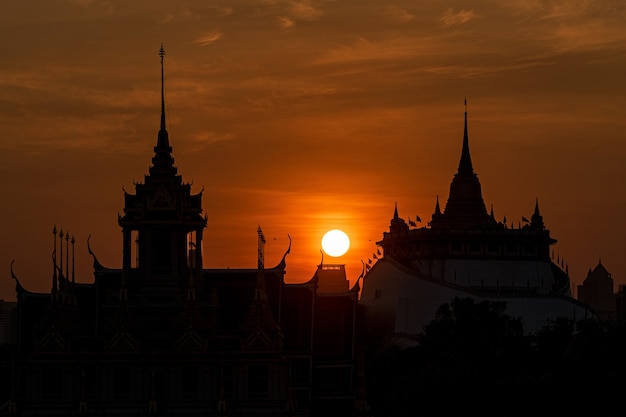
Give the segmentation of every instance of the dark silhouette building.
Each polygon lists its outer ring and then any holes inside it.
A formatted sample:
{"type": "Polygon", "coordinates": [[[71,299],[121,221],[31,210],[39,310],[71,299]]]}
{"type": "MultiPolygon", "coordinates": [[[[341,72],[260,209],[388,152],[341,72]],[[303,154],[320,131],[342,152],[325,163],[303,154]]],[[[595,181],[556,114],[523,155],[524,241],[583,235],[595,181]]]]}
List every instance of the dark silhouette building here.
{"type": "Polygon", "coordinates": [[[417,334],[433,319],[439,306],[456,298],[472,297],[476,300],[496,300],[506,302],[508,316],[521,318],[526,332],[531,333],[557,317],[582,318],[588,313],[586,307],[572,297],[567,267],[551,259],[550,248],[556,241],[545,226],[537,200],[530,218],[522,217],[518,224],[496,220],[493,209],[488,213],[483,199],[480,181],[474,170],[470,154],[467,115],[465,111],[461,154],[458,168],[450,184],[449,195],[443,212],[437,198],[431,220],[423,227],[419,218],[405,220],[399,216],[397,204],[388,230],[377,244],[380,248],[376,262],[363,278],[363,290],[360,303],[366,307],[370,320],[391,331],[400,334],[417,334]]]}
{"type": "Polygon", "coordinates": [[[613,320],[616,316],[616,294],[614,294],[614,282],[610,273],[604,266],[600,260],[597,265],[593,270],[589,269],[588,273],[582,284],[577,286],[577,299],[591,307],[600,318],[607,320],[613,320]]]}
{"type": "Polygon", "coordinates": [[[17,339],[10,399],[2,408],[2,415],[47,416],[350,416],[355,404],[355,347],[354,334],[359,287],[348,288],[343,266],[334,269],[322,263],[309,281],[297,284],[284,283],[287,251],[277,265],[266,269],[264,255],[265,237],[258,227],[258,266],[248,269],[204,269],[201,247],[208,218],[203,213],[202,192],[195,194],[177,173],[166,129],[163,90],[163,51],[161,47],[161,120],[152,163],[143,183],[135,183],[135,194],[124,192],[124,213],[117,219],[123,235],[122,268],[102,266],[87,241],[94,266],[94,283],[77,283],[69,267],[69,236],[55,228],[50,293],[34,293],[23,287],[11,268],[17,294],[17,339]],[[330,290],[318,291],[318,283],[329,270],[334,271],[330,290]],[[336,273],[344,272],[344,287],[336,273]]]}

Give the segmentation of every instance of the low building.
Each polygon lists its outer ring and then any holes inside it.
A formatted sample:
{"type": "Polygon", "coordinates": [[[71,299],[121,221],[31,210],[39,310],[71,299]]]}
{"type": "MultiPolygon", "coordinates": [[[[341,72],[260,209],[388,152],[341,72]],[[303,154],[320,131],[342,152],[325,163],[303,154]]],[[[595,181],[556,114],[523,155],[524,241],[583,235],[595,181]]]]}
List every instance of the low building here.
{"type": "Polygon", "coordinates": [[[15,322],[16,302],[0,300],[0,345],[11,344],[15,343],[15,322]]]}

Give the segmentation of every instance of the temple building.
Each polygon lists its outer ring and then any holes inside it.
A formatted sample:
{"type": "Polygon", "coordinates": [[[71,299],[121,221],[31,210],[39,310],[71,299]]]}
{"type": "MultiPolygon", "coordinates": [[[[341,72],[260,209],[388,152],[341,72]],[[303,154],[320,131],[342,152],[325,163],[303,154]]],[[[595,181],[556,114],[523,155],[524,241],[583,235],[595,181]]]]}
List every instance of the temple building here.
{"type": "Polygon", "coordinates": [[[581,319],[592,314],[586,306],[572,297],[567,268],[552,261],[549,248],[556,243],[545,226],[537,200],[529,220],[524,217],[517,228],[496,220],[492,210],[488,213],[482,195],[481,186],[471,160],[468,134],[467,113],[466,111],[461,155],[458,169],[451,182],[448,199],[443,212],[437,199],[432,217],[427,226],[417,227],[419,219],[407,221],[399,216],[397,204],[388,230],[377,244],[383,251],[364,276],[360,303],[365,306],[370,321],[393,333],[417,334],[434,318],[437,308],[455,298],[473,297],[476,301],[495,300],[506,302],[508,315],[521,318],[525,332],[531,333],[557,317],[581,319]]]}
{"type": "Polygon", "coordinates": [[[258,241],[257,265],[250,268],[207,269],[203,267],[202,243],[208,221],[202,207],[203,192],[192,193],[190,184],[183,181],[176,168],[166,128],[163,89],[163,48],[161,48],[161,107],[160,124],[152,163],[143,183],[135,183],[135,194],[124,191],[124,209],[117,222],[122,232],[122,268],[102,265],[87,241],[94,267],[94,283],[77,283],[68,258],[70,237],[54,227],[50,292],[36,293],[24,288],[11,266],[17,294],[17,346],[9,403],[1,410],[3,415],[36,416],[348,416],[361,399],[357,398],[354,333],[359,287],[349,288],[342,265],[320,265],[307,282],[287,285],[284,280],[289,246],[275,266],[266,267],[264,256],[265,237],[260,226],[250,234],[258,241]]]}
{"type": "Polygon", "coordinates": [[[577,288],[577,299],[592,308],[599,317],[606,320],[615,320],[616,316],[616,294],[614,294],[614,281],[610,273],[600,260],[597,265],[593,270],[589,269],[587,276],[582,283],[577,288]]]}

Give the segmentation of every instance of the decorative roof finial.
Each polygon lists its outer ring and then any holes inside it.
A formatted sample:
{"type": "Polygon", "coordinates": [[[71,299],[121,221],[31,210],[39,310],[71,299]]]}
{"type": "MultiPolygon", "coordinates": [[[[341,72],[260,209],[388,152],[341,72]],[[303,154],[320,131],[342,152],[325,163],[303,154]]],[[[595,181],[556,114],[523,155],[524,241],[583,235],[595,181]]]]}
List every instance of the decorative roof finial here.
{"type": "Polygon", "coordinates": [[[171,155],[172,149],[169,143],[168,133],[166,129],[165,114],[164,81],[164,60],[165,52],[162,44],[159,53],[161,64],[161,105],[160,128],[157,138],[157,143],[154,149],[155,153],[153,160],[154,167],[149,168],[151,175],[155,174],[164,175],[176,175],[176,170],[173,166],[174,161],[171,155]]]}
{"type": "Polygon", "coordinates": [[[159,55],[161,59],[161,121],[160,128],[162,131],[166,130],[165,121],[165,117],[164,94],[164,64],[163,66],[165,53],[162,43],[160,48],[159,55]]]}
{"type": "Polygon", "coordinates": [[[465,98],[464,103],[465,107],[464,120],[464,130],[462,150],[461,157],[458,169],[459,174],[471,175],[474,173],[469,148],[468,130],[467,121],[467,101],[465,98]]]}

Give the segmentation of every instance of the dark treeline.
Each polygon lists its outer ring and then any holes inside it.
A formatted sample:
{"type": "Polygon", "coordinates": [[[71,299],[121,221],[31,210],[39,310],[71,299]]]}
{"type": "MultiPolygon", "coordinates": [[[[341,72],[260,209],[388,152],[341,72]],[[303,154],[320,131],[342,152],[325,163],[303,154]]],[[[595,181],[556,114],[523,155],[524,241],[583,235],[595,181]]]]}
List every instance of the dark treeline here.
{"type": "Polygon", "coordinates": [[[413,337],[415,344],[405,348],[392,347],[378,336],[371,325],[361,334],[367,346],[366,391],[372,415],[378,417],[472,415],[505,417],[538,415],[589,416],[622,416],[626,414],[626,333],[626,324],[612,322],[557,320],[530,335],[525,335],[521,320],[505,315],[505,302],[483,301],[477,304],[472,298],[457,299],[441,306],[434,320],[418,335],[413,337]]]}

